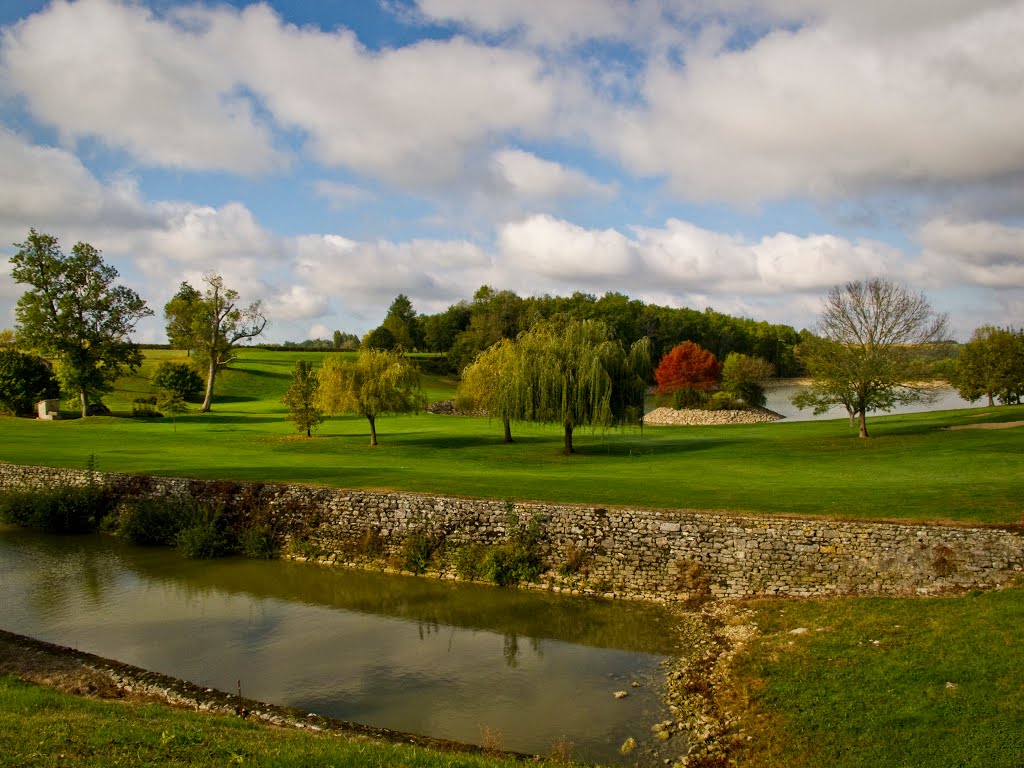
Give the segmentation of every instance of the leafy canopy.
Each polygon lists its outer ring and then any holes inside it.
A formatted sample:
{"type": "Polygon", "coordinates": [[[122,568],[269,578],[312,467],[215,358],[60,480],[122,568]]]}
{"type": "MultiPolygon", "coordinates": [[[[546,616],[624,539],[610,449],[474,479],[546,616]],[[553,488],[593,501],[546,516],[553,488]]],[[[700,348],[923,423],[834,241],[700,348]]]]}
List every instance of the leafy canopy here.
{"type": "Polygon", "coordinates": [[[816,327],[817,335],[804,340],[797,352],[813,382],[811,386],[793,397],[793,403],[801,408],[812,407],[817,415],[836,405],[843,405],[852,419],[859,416],[859,435],[868,437],[865,416],[868,410],[889,410],[899,404],[928,401],[934,396],[934,390],[920,385],[930,372],[921,347],[945,340],[947,315],[935,313],[925,296],[887,279],[875,278],[867,281],[854,281],[832,288],[826,297],[816,327]]]}
{"type": "Polygon", "coordinates": [[[955,366],[953,382],[961,396],[972,403],[983,396],[987,397],[989,406],[994,405],[995,396],[1004,404],[1019,403],[1024,395],[1024,330],[1003,329],[990,326],[983,326],[975,331],[970,341],[963,345],[955,366]]]}
{"type": "Polygon", "coordinates": [[[305,432],[307,437],[311,437],[311,432],[324,421],[325,415],[322,409],[317,405],[315,396],[318,385],[317,375],[308,362],[303,360],[297,360],[294,366],[291,385],[282,398],[282,402],[288,407],[288,418],[293,422],[298,432],[305,432]]]}
{"type": "Polygon", "coordinates": [[[268,323],[259,300],[243,307],[238,305],[239,293],[226,286],[221,275],[210,273],[204,276],[205,291],[201,293],[186,283],[182,284],[177,295],[166,304],[164,310],[169,337],[176,340],[176,344],[194,352],[198,361],[207,368],[205,397],[199,412],[211,411],[216,375],[236,359],[235,349],[241,342],[260,336],[268,323]]]}
{"type": "Polygon", "coordinates": [[[426,399],[420,392],[419,372],[403,354],[389,350],[364,349],[359,350],[354,361],[344,360],[336,356],[328,357],[318,375],[319,384],[314,399],[317,407],[330,414],[346,413],[362,415],[368,420],[371,432],[370,445],[377,446],[375,422],[379,415],[417,412],[426,405],[426,399]]]}
{"type": "Polygon", "coordinates": [[[13,280],[31,286],[16,303],[19,341],[47,357],[55,358],[57,374],[65,391],[79,393],[83,416],[87,415],[89,401],[110,390],[116,380],[126,372],[136,370],[142,361],[141,351],[128,337],[140,319],[153,313],[134,290],[115,284],[118,271],[103,261],[99,251],[87,243],[77,242],[69,256],[61,251],[57,238],[31,229],[28,237],[11,260],[13,280]]]}
{"type": "Polygon", "coordinates": [[[654,377],[657,384],[656,394],[671,394],[680,389],[707,390],[714,388],[718,383],[721,366],[714,354],[691,341],[684,341],[673,348],[660,361],[654,373],[654,377]]]}
{"type": "Polygon", "coordinates": [[[0,349],[0,412],[7,412],[16,415],[33,415],[37,401],[59,397],[60,390],[51,365],[42,358],[13,349],[0,349]]]}
{"type": "Polygon", "coordinates": [[[602,427],[640,423],[647,378],[651,368],[649,339],[642,338],[626,350],[604,322],[595,320],[573,320],[568,322],[546,321],[519,335],[515,343],[519,350],[515,365],[502,371],[502,375],[510,377],[510,404],[514,411],[513,419],[562,425],[564,429],[564,453],[574,453],[572,432],[579,426],[602,427]]]}

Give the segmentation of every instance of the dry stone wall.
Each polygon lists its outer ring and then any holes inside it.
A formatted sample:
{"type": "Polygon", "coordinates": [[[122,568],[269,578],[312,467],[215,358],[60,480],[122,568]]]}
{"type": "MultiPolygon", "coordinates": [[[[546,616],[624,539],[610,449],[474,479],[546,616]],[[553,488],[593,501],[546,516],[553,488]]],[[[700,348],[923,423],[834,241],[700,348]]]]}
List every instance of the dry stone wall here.
{"type": "MultiPolygon", "coordinates": [[[[221,500],[240,518],[257,508],[268,511],[292,544],[291,551],[325,563],[377,567],[396,560],[409,536],[432,537],[451,555],[466,545],[491,545],[505,541],[512,527],[536,519],[543,533],[542,550],[548,570],[540,581],[549,589],[640,599],[674,601],[705,594],[723,598],[766,595],[813,596],[844,594],[923,594],[1002,584],[1024,573],[1024,539],[1020,526],[1004,528],[834,520],[813,518],[508,502],[404,493],[337,489],[298,485],[245,483],[167,478],[0,464],[0,488],[52,487],[93,482],[118,494],[179,495],[221,500]]],[[[442,563],[439,575],[451,576],[455,569],[442,563]]]]}

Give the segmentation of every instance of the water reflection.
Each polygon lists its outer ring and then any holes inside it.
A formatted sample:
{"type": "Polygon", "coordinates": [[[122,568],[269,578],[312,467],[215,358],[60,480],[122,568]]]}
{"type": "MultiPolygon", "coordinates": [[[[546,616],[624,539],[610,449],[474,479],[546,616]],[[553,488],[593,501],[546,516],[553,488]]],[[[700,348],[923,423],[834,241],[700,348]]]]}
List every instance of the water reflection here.
{"type": "Polygon", "coordinates": [[[640,739],[653,723],[668,716],[659,700],[661,660],[674,649],[668,613],[655,606],[556,597],[548,594],[347,571],[293,563],[234,560],[207,562],[186,561],[172,551],[134,547],[100,537],[51,537],[0,529],[0,600],[4,629],[75,647],[229,691],[241,685],[244,695],[364,723],[464,741],[480,742],[482,728],[500,734],[505,747],[544,754],[562,737],[576,744],[578,758],[607,761],[620,759],[616,748],[630,735],[640,739]],[[626,701],[614,700],[612,692],[640,682],[626,701]]]}

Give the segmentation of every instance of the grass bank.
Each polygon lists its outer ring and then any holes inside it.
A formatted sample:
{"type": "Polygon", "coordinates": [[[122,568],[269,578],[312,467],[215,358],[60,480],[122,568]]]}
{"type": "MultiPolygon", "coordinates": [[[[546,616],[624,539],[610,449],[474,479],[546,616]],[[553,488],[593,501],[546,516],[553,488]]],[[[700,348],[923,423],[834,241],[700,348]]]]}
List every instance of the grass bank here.
{"type": "Polygon", "coordinates": [[[354,767],[402,765],[411,768],[509,768],[523,763],[514,759],[438,751],[424,748],[321,733],[271,728],[236,718],[179,711],[160,704],[90,699],[26,682],[4,674],[0,678],[0,764],[22,768],[85,765],[103,768],[117,766],[186,766],[220,768],[233,765],[281,768],[309,768],[313,766],[354,767]]]}
{"type": "MultiPolygon", "coordinates": [[[[380,488],[494,498],[835,516],[841,518],[936,519],[986,523],[1021,523],[1024,506],[1024,428],[993,430],[946,430],[968,423],[1024,420],[1024,405],[870,418],[872,438],[861,441],[843,420],[704,427],[660,427],[603,433],[578,432],[576,456],[562,456],[560,428],[514,425],[515,444],[502,443],[501,424],[487,419],[426,414],[378,419],[381,446],[370,448],[366,419],[342,416],[327,421],[312,440],[297,436],[279,399],[287,387],[296,358],[318,362],[325,353],[246,350],[234,369],[223,374],[213,412],[160,419],[108,417],[52,422],[0,417],[0,460],[26,464],[81,467],[92,454],[101,470],[204,478],[312,483],[338,487],[380,488]]],[[[132,399],[150,393],[147,375],[156,362],[177,356],[169,350],[152,350],[138,376],[126,378],[106,401],[116,414],[130,413],[132,399]]],[[[432,401],[451,397],[455,382],[436,376],[424,376],[425,390],[432,401]]]]}
{"type": "Polygon", "coordinates": [[[836,768],[884,768],[900,766],[1018,768],[1024,764],[1024,591],[1022,587],[948,598],[912,599],[857,598],[817,601],[760,601],[751,604],[760,634],[737,662],[737,691],[745,709],[740,729],[753,738],[738,754],[743,768],[832,766],[836,768]]]}

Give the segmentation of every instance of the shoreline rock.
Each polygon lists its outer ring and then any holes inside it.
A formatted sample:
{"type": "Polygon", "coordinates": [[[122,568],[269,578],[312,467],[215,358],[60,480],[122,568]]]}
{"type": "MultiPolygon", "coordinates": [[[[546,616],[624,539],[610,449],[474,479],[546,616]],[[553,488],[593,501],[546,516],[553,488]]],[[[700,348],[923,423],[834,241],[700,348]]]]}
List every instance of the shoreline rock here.
{"type": "Polygon", "coordinates": [[[710,426],[730,424],[749,424],[774,422],[784,418],[781,414],[762,408],[754,408],[746,410],[725,410],[711,411],[696,409],[685,409],[677,410],[667,407],[659,407],[645,414],[643,421],[645,426],[710,426]]]}

